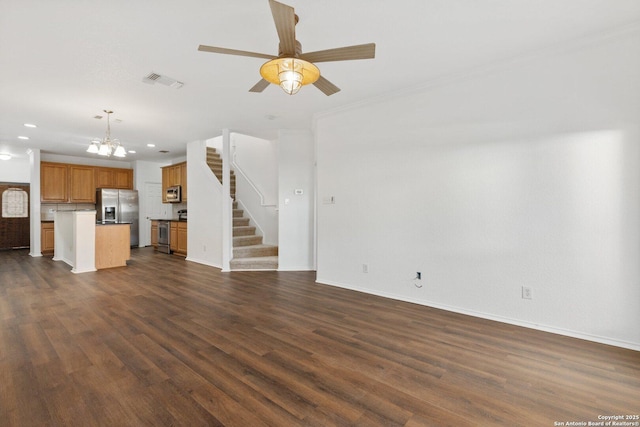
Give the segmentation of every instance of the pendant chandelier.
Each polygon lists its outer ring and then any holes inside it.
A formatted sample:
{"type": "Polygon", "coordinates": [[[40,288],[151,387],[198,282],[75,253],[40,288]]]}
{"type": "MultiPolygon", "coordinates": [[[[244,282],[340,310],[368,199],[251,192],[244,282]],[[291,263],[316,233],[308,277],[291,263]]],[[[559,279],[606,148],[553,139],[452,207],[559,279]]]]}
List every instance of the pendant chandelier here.
{"type": "Polygon", "coordinates": [[[126,152],[118,139],[112,139],[110,132],[110,115],[114,111],[107,110],[103,110],[107,115],[107,128],[105,136],[102,141],[96,140],[91,142],[87,150],[90,153],[109,157],[113,155],[115,157],[126,157],[126,152]]]}

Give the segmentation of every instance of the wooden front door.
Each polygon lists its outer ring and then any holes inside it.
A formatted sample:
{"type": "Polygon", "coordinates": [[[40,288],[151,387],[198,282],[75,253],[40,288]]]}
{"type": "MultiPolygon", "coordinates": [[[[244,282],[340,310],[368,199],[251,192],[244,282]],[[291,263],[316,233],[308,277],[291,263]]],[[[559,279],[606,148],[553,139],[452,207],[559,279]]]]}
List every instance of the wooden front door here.
{"type": "Polygon", "coordinates": [[[29,184],[0,183],[0,249],[26,248],[30,246],[29,189],[29,184]]]}

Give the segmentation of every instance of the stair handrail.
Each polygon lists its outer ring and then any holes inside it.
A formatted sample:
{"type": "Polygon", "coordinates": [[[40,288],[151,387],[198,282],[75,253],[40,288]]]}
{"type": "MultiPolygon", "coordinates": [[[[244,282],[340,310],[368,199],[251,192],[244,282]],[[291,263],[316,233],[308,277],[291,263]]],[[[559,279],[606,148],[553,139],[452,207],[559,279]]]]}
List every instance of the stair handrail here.
{"type": "Polygon", "coordinates": [[[277,208],[277,204],[266,204],[264,201],[264,196],[260,190],[250,178],[242,169],[240,165],[236,161],[236,150],[235,145],[232,150],[231,162],[234,168],[234,171],[241,174],[243,177],[249,184],[256,194],[257,193],[260,199],[260,205],[263,207],[272,207],[277,208]]]}

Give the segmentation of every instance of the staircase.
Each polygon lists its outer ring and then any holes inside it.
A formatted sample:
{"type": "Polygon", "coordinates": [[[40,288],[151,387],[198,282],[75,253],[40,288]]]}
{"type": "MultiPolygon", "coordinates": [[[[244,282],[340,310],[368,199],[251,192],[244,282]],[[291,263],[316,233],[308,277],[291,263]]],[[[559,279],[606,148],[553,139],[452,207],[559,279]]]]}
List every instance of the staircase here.
{"type": "MultiPolygon", "coordinates": [[[[217,152],[215,148],[207,147],[207,155],[206,160],[207,164],[222,185],[223,182],[223,162],[221,156],[217,152]]],[[[231,185],[230,193],[233,200],[235,200],[236,182],[235,172],[232,169],[230,172],[230,187],[231,185]]]]}
{"type": "MultiPolygon", "coordinates": [[[[250,225],[250,218],[244,216],[244,210],[238,208],[238,203],[235,199],[236,183],[235,173],[231,169],[230,180],[230,193],[233,200],[233,256],[230,262],[230,266],[231,270],[276,270],[278,267],[278,247],[276,246],[263,244],[263,237],[256,234],[256,227],[250,225]]],[[[220,182],[223,183],[222,167],[222,160],[220,156],[214,148],[207,147],[207,163],[220,182]]]]}

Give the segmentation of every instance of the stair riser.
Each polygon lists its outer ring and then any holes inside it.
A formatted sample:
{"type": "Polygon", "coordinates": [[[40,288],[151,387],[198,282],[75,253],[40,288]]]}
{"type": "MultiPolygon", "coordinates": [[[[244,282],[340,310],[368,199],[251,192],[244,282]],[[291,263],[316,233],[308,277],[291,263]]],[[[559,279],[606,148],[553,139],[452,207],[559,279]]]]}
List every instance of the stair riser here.
{"type": "Polygon", "coordinates": [[[249,225],[250,219],[248,218],[233,218],[233,226],[247,226],[249,225]]]}
{"type": "Polygon", "coordinates": [[[234,248],[233,253],[233,259],[241,258],[256,257],[278,256],[278,247],[274,246],[270,246],[254,248],[250,246],[245,247],[240,247],[234,248]]]}
{"type": "Polygon", "coordinates": [[[247,236],[254,235],[255,233],[255,227],[241,227],[243,228],[238,227],[234,227],[233,230],[233,235],[234,237],[239,236],[247,236]]]}
{"type": "Polygon", "coordinates": [[[256,235],[251,236],[237,236],[233,238],[233,247],[235,248],[237,247],[250,246],[262,244],[262,236],[256,235]]]}
{"type": "Polygon", "coordinates": [[[243,217],[243,213],[244,211],[240,209],[234,209],[233,212],[233,218],[239,218],[243,217]]]}

